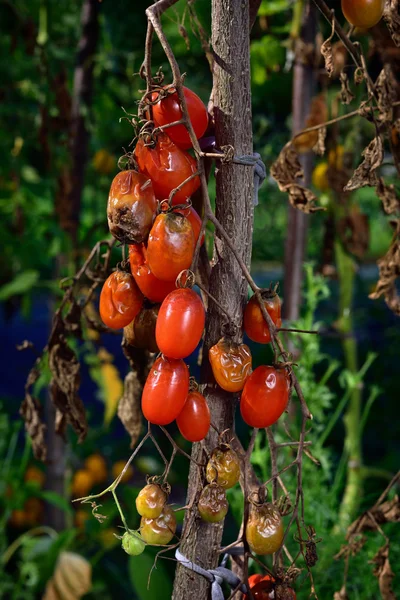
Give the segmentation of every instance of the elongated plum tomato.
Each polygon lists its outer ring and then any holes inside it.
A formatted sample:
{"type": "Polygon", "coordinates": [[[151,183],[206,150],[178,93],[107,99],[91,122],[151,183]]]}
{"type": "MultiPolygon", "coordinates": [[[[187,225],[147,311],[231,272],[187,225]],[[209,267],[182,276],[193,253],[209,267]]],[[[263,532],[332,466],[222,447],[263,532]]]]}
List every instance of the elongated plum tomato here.
{"type": "Polygon", "coordinates": [[[129,256],[131,272],[140,290],[147,299],[155,303],[162,302],[167,295],[176,288],[175,281],[164,281],[157,278],[152,272],[147,261],[146,254],[146,250],[144,244],[135,244],[129,246],[129,256]]]}
{"type": "Polygon", "coordinates": [[[350,24],[363,29],[367,29],[372,27],[378,23],[382,17],[385,3],[384,0],[342,0],[342,11],[345,17],[350,24]]]}
{"type": "Polygon", "coordinates": [[[143,303],[143,297],[131,274],[117,270],[108,277],[103,286],[100,296],[100,315],[103,322],[106,326],[115,329],[123,328],[133,320],[139,312],[143,303]]]}
{"type": "MultiPolygon", "coordinates": [[[[140,172],[151,178],[155,195],[160,200],[168,199],[172,190],[176,188],[197,171],[197,167],[196,162],[192,156],[180,148],[164,133],[158,135],[155,146],[146,145],[143,139],[138,140],[135,150],[135,155],[139,168],[140,172]]],[[[200,178],[196,176],[185,184],[173,197],[172,205],[184,203],[200,186],[200,178]]]]}
{"type": "MultiPolygon", "coordinates": [[[[184,216],[189,220],[192,226],[195,238],[195,244],[196,244],[201,231],[202,221],[199,215],[195,209],[191,206],[183,209],[176,209],[176,213],[182,214],[184,216]]],[[[201,241],[201,246],[204,242],[205,238],[205,234],[203,233],[201,241]]]]}
{"type": "Polygon", "coordinates": [[[156,214],[157,202],[151,181],[148,176],[142,174],[132,170],[126,170],[120,172],[114,179],[111,186],[109,194],[107,212],[108,223],[111,234],[120,241],[126,243],[138,243],[146,240],[151,228],[156,214]]]}
{"type": "Polygon", "coordinates": [[[147,252],[147,262],[153,274],[159,279],[166,281],[175,281],[177,276],[181,271],[189,268],[192,262],[195,246],[195,242],[193,229],[188,219],[179,214],[171,213],[163,213],[158,215],[151,230],[148,241],[147,252]]]}
{"type": "Polygon", "coordinates": [[[209,353],[209,358],[214,376],[219,386],[226,391],[231,392],[237,392],[243,389],[245,382],[251,371],[252,363],[252,359],[249,347],[244,344],[239,344],[225,338],[221,338],[217,344],[210,348],[209,353]]]}
{"type": "Polygon", "coordinates": [[[289,396],[289,378],[285,369],[276,369],[271,366],[260,366],[247,378],[241,397],[240,404],[240,408],[243,420],[251,427],[260,428],[269,427],[277,421],[286,408],[289,396]]]}
{"type": "Polygon", "coordinates": [[[169,294],[164,300],[160,308],[156,325],[156,341],[160,351],[168,357],[178,359],[187,357],[195,350],[201,338],[204,329],[205,319],[205,311],[204,306],[199,296],[192,289],[184,288],[178,288],[169,294]]]}
{"type": "Polygon", "coordinates": [[[282,544],[284,532],[282,519],[278,509],[272,503],[265,503],[258,506],[251,506],[248,520],[246,526],[245,532],[247,541],[251,550],[255,553],[261,555],[267,555],[272,554],[278,551],[282,544]]]}
{"type": "Polygon", "coordinates": [[[167,425],[176,419],[182,410],[187,398],[189,390],[189,373],[186,364],[181,360],[166,358],[163,355],[156,360],[151,368],[144,387],[142,397],[142,411],[145,418],[152,423],[158,425],[167,425]]]}
{"type": "MultiPolygon", "coordinates": [[[[267,324],[262,314],[260,306],[256,297],[254,295],[248,302],[245,308],[244,315],[244,329],[249,338],[254,341],[263,344],[269,343],[271,338],[267,324]]],[[[263,295],[263,301],[265,308],[270,316],[276,327],[280,328],[282,323],[281,316],[281,304],[279,296],[276,293],[272,292],[263,295]]]]}
{"type": "Polygon", "coordinates": [[[197,442],[203,440],[206,436],[210,427],[210,411],[205,397],[199,391],[193,391],[188,394],[187,399],[183,408],[176,420],[180,432],[185,439],[191,442],[197,442]]]}
{"type": "MultiPolygon", "coordinates": [[[[195,134],[198,139],[202,137],[206,130],[208,125],[208,115],[206,107],[199,97],[192,91],[188,88],[184,86],[183,90],[189,115],[195,134]]],[[[179,101],[178,94],[174,91],[154,105],[152,113],[154,122],[157,127],[171,123],[182,119],[182,113],[179,101]]],[[[185,125],[176,125],[168,129],[168,135],[175,144],[184,150],[193,147],[185,125]]],[[[152,96],[152,101],[157,100],[157,91],[152,96]]]]}

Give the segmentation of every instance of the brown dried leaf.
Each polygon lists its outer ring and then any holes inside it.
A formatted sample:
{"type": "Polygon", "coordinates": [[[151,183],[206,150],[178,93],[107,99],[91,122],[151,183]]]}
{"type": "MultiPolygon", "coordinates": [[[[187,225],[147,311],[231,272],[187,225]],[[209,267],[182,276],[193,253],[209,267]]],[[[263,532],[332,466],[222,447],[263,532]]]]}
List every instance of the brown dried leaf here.
{"type": "Polygon", "coordinates": [[[379,178],[378,184],[376,188],[376,192],[378,196],[381,200],[383,205],[384,211],[388,214],[394,214],[400,210],[400,200],[395,190],[394,185],[386,185],[383,179],[379,178]]]}
{"type": "Polygon", "coordinates": [[[349,81],[347,74],[342,71],[340,74],[341,90],[340,94],[341,100],[343,104],[347,105],[351,103],[355,96],[354,95],[351,91],[349,81]]]}
{"type": "Polygon", "coordinates": [[[319,140],[319,126],[322,126],[327,121],[328,115],[328,111],[325,94],[322,93],[313,98],[310,109],[310,113],[305,122],[305,131],[298,133],[293,139],[292,143],[295,149],[299,153],[305,153],[310,151],[318,144],[319,140]],[[317,127],[317,128],[310,131],[306,131],[307,129],[317,127]]]}
{"type": "Polygon", "coordinates": [[[399,497],[396,495],[392,500],[388,500],[372,508],[361,515],[356,521],[352,523],[348,530],[347,538],[364,531],[371,531],[376,532],[380,526],[390,522],[392,523],[396,523],[400,522],[400,504],[399,497]]]}
{"type": "Polygon", "coordinates": [[[41,406],[38,400],[35,398],[27,391],[23,402],[20,408],[20,413],[25,422],[25,428],[27,433],[30,437],[32,442],[33,450],[36,459],[45,461],[47,457],[47,447],[45,441],[46,426],[41,419],[41,406]]]}
{"type": "Polygon", "coordinates": [[[396,280],[400,275],[400,222],[398,222],[395,235],[393,239],[390,247],[386,255],[377,262],[379,269],[379,278],[376,289],[373,293],[368,296],[372,299],[377,299],[383,295],[388,306],[394,313],[400,316],[400,298],[397,292],[396,285],[396,280]]]}
{"type": "Polygon", "coordinates": [[[73,301],[64,319],[64,323],[66,331],[67,331],[80,339],[82,338],[82,327],[81,323],[82,313],[82,309],[77,302],[73,301]]]}
{"type": "Polygon", "coordinates": [[[394,574],[391,568],[389,560],[389,541],[385,545],[380,548],[372,560],[371,563],[376,565],[374,569],[374,574],[378,579],[381,596],[383,600],[397,600],[392,588],[392,582],[394,578],[394,574]]]}
{"type": "Polygon", "coordinates": [[[325,127],[321,127],[318,131],[318,140],[314,147],[313,148],[313,152],[318,155],[323,156],[325,153],[326,148],[325,147],[325,141],[327,133],[327,128],[325,127]]]}
{"type": "Polygon", "coordinates": [[[399,0],[386,0],[386,2],[383,16],[385,20],[390,33],[394,42],[396,46],[400,46],[400,4],[399,0]]]}
{"type": "Polygon", "coordinates": [[[321,53],[324,59],[325,63],[325,68],[329,77],[331,77],[334,71],[334,58],[332,48],[332,44],[331,42],[334,36],[335,32],[335,21],[333,18],[332,23],[332,30],[330,35],[328,39],[322,44],[321,49],[321,53]]]}
{"type": "Polygon", "coordinates": [[[141,432],[142,426],[142,416],[140,404],[143,387],[140,382],[136,373],[132,371],[126,377],[124,383],[124,393],[120,400],[118,407],[118,416],[131,437],[131,449],[135,446],[141,432]]]}
{"type": "Polygon", "coordinates": [[[351,212],[339,220],[337,224],[337,231],[347,251],[357,257],[362,258],[369,248],[370,236],[370,229],[368,216],[359,212],[358,207],[354,207],[351,212]]]}
{"type": "Polygon", "coordinates": [[[351,191],[366,186],[376,186],[378,183],[378,179],[375,170],[382,164],[383,158],[383,145],[381,137],[377,136],[372,140],[368,146],[362,153],[364,160],[358,167],[344,189],[344,191],[351,191]]]}
{"type": "Polygon", "coordinates": [[[377,119],[383,122],[393,122],[393,104],[396,100],[396,92],[395,88],[396,84],[391,66],[386,64],[379,75],[375,85],[375,89],[377,97],[379,112],[377,119]]]}

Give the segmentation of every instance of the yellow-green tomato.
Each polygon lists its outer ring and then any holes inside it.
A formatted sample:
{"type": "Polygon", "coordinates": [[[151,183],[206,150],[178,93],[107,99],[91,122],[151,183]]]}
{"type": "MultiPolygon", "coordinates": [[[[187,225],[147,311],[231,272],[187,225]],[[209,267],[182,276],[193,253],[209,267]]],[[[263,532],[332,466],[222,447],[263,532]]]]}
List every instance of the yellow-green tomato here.
{"type": "Polygon", "coordinates": [[[282,544],[284,535],[283,522],[279,511],[272,503],[265,503],[259,506],[251,506],[249,517],[246,527],[246,539],[252,552],[261,555],[269,555],[278,551],[282,544]]]}
{"type": "Polygon", "coordinates": [[[240,475],[240,463],[237,454],[228,446],[223,446],[223,445],[214,449],[206,469],[206,478],[209,483],[216,482],[225,489],[228,489],[232,487],[239,481],[240,475]]]}
{"type": "Polygon", "coordinates": [[[167,495],[158,484],[148,484],[140,491],[136,499],[136,507],[139,514],[144,517],[151,519],[157,518],[163,510],[167,499],[167,495]]]}
{"type": "Polygon", "coordinates": [[[204,487],[201,493],[198,504],[198,508],[200,515],[205,522],[216,523],[222,521],[225,517],[228,511],[229,506],[226,497],[226,493],[224,488],[214,482],[204,487]]]}
{"type": "Polygon", "coordinates": [[[130,531],[126,531],[122,538],[122,547],[126,553],[131,556],[135,556],[140,555],[144,551],[145,547],[145,543],[141,537],[137,532],[130,531]]]}
{"type": "Polygon", "coordinates": [[[175,515],[171,507],[167,505],[165,505],[160,515],[154,519],[150,519],[143,516],[141,520],[140,529],[143,540],[148,544],[155,545],[167,545],[172,539],[175,533],[177,524],[175,515]]]}

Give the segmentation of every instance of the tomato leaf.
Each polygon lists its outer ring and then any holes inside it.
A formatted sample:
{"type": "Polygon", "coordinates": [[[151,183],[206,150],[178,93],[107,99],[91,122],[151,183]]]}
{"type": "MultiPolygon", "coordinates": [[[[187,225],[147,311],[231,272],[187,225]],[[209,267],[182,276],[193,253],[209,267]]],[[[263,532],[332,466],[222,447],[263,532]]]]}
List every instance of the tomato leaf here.
{"type": "Polygon", "coordinates": [[[27,270],[17,275],[11,282],[10,282],[0,287],[0,301],[4,301],[8,299],[13,296],[21,295],[31,290],[32,288],[37,282],[39,278],[39,272],[35,270],[27,270]]]}
{"type": "Polygon", "coordinates": [[[39,497],[67,513],[68,514],[72,514],[72,509],[69,503],[65,499],[54,492],[49,490],[44,490],[37,494],[39,497]]]}

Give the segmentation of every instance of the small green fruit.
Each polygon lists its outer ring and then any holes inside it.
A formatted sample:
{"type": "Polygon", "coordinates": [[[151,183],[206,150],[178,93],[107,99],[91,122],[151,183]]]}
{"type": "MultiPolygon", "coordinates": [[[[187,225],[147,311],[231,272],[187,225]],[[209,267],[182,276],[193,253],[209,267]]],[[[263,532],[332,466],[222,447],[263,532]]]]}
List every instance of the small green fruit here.
{"type": "Polygon", "coordinates": [[[122,538],[122,547],[126,553],[132,556],[137,556],[141,554],[145,549],[146,544],[138,533],[131,531],[126,531],[122,538]]]}

